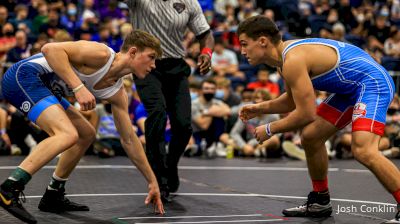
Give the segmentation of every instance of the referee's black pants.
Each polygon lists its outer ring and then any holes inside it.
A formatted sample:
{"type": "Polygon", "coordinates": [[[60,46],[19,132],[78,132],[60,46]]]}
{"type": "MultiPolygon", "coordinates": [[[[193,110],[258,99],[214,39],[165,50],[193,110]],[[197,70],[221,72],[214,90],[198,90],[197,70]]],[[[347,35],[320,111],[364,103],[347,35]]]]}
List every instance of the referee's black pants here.
{"type": "Polygon", "coordinates": [[[190,74],[190,68],[183,59],[177,59],[169,58],[156,61],[156,68],[143,80],[136,79],[135,82],[138,92],[148,114],[145,124],[146,152],[147,157],[158,180],[160,188],[168,186],[168,172],[176,171],[179,160],[184,151],[192,133],[191,122],[191,101],[188,82],[187,78],[190,74]],[[164,136],[168,114],[171,126],[171,139],[169,145],[168,155],[166,151],[164,136]]]}

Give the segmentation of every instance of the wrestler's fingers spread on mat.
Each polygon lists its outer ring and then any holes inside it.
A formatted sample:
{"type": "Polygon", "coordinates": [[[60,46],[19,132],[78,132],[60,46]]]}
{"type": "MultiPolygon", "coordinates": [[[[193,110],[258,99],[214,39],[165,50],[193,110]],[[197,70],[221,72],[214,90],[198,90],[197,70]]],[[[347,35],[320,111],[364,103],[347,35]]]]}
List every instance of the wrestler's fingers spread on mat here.
{"type": "Polygon", "coordinates": [[[160,198],[158,198],[154,200],[154,211],[157,215],[157,213],[163,215],[165,214],[165,212],[162,202],[160,198]]]}

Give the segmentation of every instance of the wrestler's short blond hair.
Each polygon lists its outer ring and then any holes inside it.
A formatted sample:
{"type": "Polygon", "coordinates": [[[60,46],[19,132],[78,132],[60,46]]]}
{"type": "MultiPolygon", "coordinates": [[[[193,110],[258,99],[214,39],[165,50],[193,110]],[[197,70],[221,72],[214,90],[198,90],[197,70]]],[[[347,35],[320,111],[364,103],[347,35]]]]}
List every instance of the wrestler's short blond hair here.
{"type": "Polygon", "coordinates": [[[142,30],[134,30],[126,36],[121,47],[121,52],[126,53],[130,48],[134,46],[138,48],[140,52],[141,51],[145,50],[145,48],[149,48],[155,50],[157,57],[161,57],[162,55],[162,51],[161,47],[160,40],[149,33],[142,30]]]}

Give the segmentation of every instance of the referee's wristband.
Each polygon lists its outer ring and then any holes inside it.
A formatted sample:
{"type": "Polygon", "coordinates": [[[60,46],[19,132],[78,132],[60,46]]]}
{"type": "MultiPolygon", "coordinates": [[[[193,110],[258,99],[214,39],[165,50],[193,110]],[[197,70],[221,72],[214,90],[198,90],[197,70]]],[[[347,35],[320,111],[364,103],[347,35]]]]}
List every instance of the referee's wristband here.
{"type": "Polygon", "coordinates": [[[0,135],[2,135],[6,134],[6,129],[0,129],[0,135]]]}
{"type": "Polygon", "coordinates": [[[202,49],[201,54],[207,54],[211,59],[212,55],[212,50],[209,48],[206,47],[202,49]]]}
{"type": "Polygon", "coordinates": [[[77,92],[84,87],[84,84],[82,83],[76,87],[72,89],[72,92],[75,93],[77,92]]]}
{"type": "Polygon", "coordinates": [[[273,133],[272,133],[270,128],[271,124],[272,123],[267,123],[265,127],[266,134],[270,137],[272,137],[273,133]]]}

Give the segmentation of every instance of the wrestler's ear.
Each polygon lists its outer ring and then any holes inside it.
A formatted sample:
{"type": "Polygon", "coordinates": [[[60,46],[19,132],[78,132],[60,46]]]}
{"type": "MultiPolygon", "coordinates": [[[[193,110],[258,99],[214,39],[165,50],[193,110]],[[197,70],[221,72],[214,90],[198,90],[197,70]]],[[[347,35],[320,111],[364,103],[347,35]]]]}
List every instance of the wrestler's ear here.
{"type": "Polygon", "coordinates": [[[260,46],[264,48],[268,46],[269,42],[269,40],[266,36],[263,36],[259,37],[258,41],[260,45],[260,46]]]}
{"type": "Polygon", "coordinates": [[[133,58],[134,57],[138,51],[137,47],[134,46],[130,48],[129,49],[128,53],[129,51],[129,56],[130,54],[133,58]]]}

